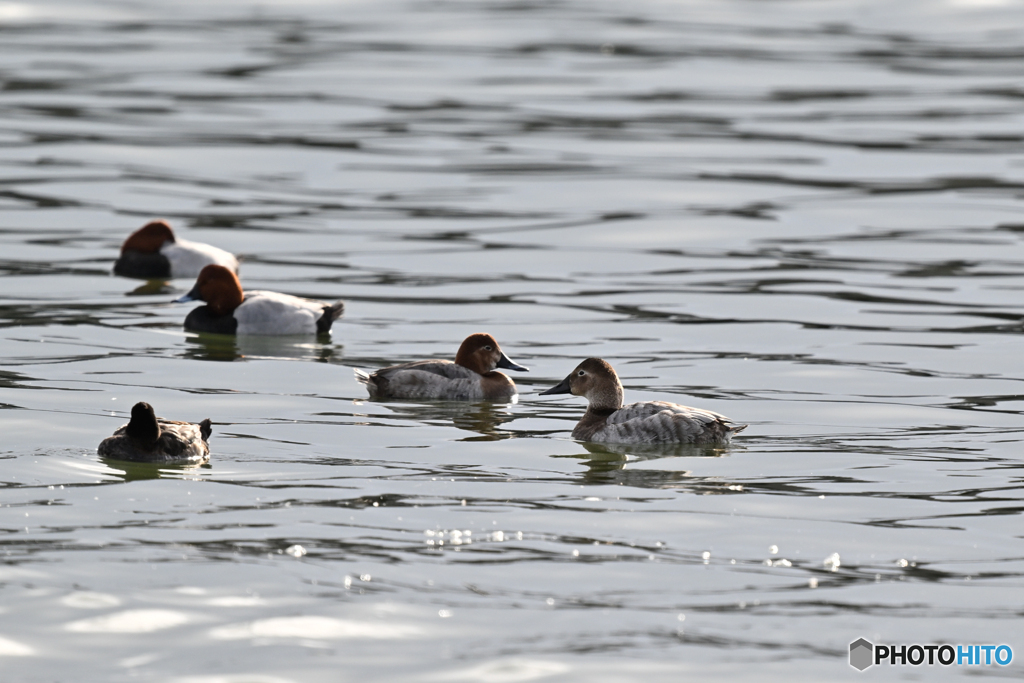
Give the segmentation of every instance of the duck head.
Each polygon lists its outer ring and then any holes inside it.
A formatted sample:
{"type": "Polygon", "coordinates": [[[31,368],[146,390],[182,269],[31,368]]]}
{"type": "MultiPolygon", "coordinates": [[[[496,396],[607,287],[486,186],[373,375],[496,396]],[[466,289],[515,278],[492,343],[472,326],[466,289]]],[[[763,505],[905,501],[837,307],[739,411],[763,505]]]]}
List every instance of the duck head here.
{"type": "Polygon", "coordinates": [[[571,394],[584,397],[589,401],[591,410],[617,410],[623,406],[623,389],[616,372],[608,362],[598,358],[588,358],[582,362],[558,385],[540,393],[540,395],[571,394]]]}
{"type": "Polygon", "coordinates": [[[492,335],[484,333],[478,333],[468,336],[462,343],[456,356],[455,363],[483,375],[492,371],[496,368],[501,368],[519,371],[528,371],[527,367],[519,365],[510,360],[503,352],[492,335]]]}
{"type": "Polygon", "coordinates": [[[153,408],[147,402],[139,402],[134,405],[131,412],[131,418],[126,429],[126,434],[134,440],[147,445],[155,444],[158,440],[160,435],[160,429],[153,408]]]}
{"type": "Polygon", "coordinates": [[[157,253],[166,242],[175,242],[175,236],[167,221],[158,220],[148,223],[131,234],[122,245],[121,252],[134,251],[145,253],[157,253]]]}
{"type": "Polygon", "coordinates": [[[244,295],[238,276],[229,269],[220,265],[207,265],[201,271],[192,289],[185,295],[173,302],[178,303],[198,300],[206,302],[211,314],[218,316],[228,315],[243,303],[244,295]]]}

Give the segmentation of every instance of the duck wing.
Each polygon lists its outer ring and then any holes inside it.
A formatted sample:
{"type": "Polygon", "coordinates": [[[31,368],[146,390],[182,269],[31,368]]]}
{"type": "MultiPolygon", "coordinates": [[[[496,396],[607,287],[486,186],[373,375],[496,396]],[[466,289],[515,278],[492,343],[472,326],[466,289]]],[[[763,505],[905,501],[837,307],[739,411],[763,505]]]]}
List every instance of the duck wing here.
{"type": "Polygon", "coordinates": [[[238,321],[237,334],[283,335],[302,334],[315,334],[318,330],[317,322],[324,314],[325,303],[274,292],[264,291],[251,291],[245,293],[245,300],[233,313],[234,318],[238,321]]]}
{"type": "Polygon", "coordinates": [[[478,373],[446,360],[422,360],[380,369],[369,376],[365,382],[370,390],[372,397],[381,398],[435,399],[452,400],[469,400],[482,397],[481,377],[478,373]]]}
{"type": "Polygon", "coordinates": [[[748,425],[739,425],[726,416],[707,410],[661,401],[629,404],[607,416],[605,426],[593,434],[592,440],[613,443],[727,443],[735,433],[743,430],[748,425]]]}
{"type": "Polygon", "coordinates": [[[392,366],[378,370],[374,374],[380,376],[390,377],[408,371],[414,371],[428,373],[444,378],[456,380],[461,379],[479,379],[480,375],[474,371],[448,360],[421,360],[392,366]]]}
{"type": "Polygon", "coordinates": [[[213,264],[222,265],[237,274],[238,270],[238,262],[235,256],[223,250],[208,244],[184,240],[179,237],[173,242],[167,242],[160,248],[160,253],[169,263],[170,276],[177,278],[196,278],[206,265],[213,264]]]}

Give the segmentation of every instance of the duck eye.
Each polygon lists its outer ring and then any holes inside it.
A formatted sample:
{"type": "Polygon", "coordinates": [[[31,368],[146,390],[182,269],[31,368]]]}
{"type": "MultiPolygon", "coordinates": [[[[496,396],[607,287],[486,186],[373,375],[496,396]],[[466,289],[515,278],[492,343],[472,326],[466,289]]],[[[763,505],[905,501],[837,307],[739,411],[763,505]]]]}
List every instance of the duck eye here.
{"type": "Polygon", "coordinates": [[[580,370],[578,373],[579,376],[583,376],[586,374],[584,370],[580,370]]]}
{"type": "Polygon", "coordinates": [[[490,351],[493,350],[491,346],[489,345],[483,346],[484,350],[490,351]]]}

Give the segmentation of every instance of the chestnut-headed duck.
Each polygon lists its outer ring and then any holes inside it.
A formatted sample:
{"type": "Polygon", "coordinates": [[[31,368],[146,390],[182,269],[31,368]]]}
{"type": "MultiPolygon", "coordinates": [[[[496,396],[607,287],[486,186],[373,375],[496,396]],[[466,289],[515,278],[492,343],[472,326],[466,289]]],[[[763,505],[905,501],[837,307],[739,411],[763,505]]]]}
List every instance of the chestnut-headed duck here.
{"type": "Polygon", "coordinates": [[[103,457],[126,461],[171,464],[197,464],[207,461],[209,457],[208,440],[212,432],[211,420],[205,419],[198,424],[166,420],[155,416],[153,408],[148,403],[140,402],[133,405],[130,421],[101,442],[98,447],[98,454],[103,457]]]}
{"type": "Polygon", "coordinates": [[[371,398],[431,399],[469,401],[474,400],[508,401],[518,394],[512,378],[494,368],[528,371],[526,367],[514,363],[502,351],[496,340],[490,334],[478,333],[469,336],[462,342],[454,362],[447,360],[422,360],[380,369],[372,374],[356,369],[356,379],[367,386],[371,398]]]}
{"type": "Polygon", "coordinates": [[[191,311],[183,324],[186,330],[226,334],[289,335],[328,333],[333,322],[344,313],[344,303],[338,300],[332,304],[268,291],[243,291],[238,277],[228,268],[218,265],[209,265],[203,268],[190,292],[176,300],[175,303],[200,300],[207,304],[191,311]]]}
{"type": "Polygon", "coordinates": [[[615,371],[605,360],[590,357],[581,363],[559,384],[539,395],[570,394],[585,397],[589,403],[587,411],[571,433],[574,439],[591,442],[643,444],[666,443],[727,444],[733,435],[748,427],[736,423],[729,418],[714,412],[662,401],[640,402],[623,406],[623,388],[615,371]]]}
{"type": "Polygon", "coordinates": [[[121,276],[148,279],[195,278],[205,265],[216,264],[221,265],[237,273],[238,262],[235,256],[223,250],[204,243],[193,242],[177,238],[168,223],[162,219],[148,223],[131,234],[122,245],[121,252],[112,272],[121,276]]]}

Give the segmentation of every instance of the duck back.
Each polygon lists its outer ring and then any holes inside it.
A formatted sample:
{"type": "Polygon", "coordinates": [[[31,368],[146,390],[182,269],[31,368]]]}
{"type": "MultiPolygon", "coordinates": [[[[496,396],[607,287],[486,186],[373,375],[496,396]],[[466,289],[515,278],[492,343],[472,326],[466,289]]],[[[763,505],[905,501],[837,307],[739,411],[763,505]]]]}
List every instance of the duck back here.
{"type": "Polygon", "coordinates": [[[167,420],[156,418],[160,433],[155,442],[149,444],[133,438],[127,434],[128,425],[124,425],[100,443],[97,451],[100,456],[124,461],[162,463],[200,463],[209,459],[209,450],[207,441],[212,433],[212,423],[208,418],[197,424],[167,420]]]}
{"type": "Polygon", "coordinates": [[[357,372],[357,379],[366,384],[372,398],[438,399],[443,400],[501,400],[511,398],[516,392],[514,384],[507,376],[499,372],[490,372],[484,375],[447,360],[423,360],[393,366],[379,370],[370,375],[363,373],[361,378],[357,372]]]}
{"type": "Polygon", "coordinates": [[[589,410],[574,430],[573,437],[581,440],[614,443],[729,443],[732,435],[745,429],[747,425],[738,425],[728,418],[715,412],[662,401],[632,403],[614,411],[597,412],[589,410]]]}
{"type": "Polygon", "coordinates": [[[332,321],[342,314],[344,307],[341,301],[330,305],[321,302],[268,291],[251,291],[245,293],[244,302],[234,310],[234,317],[237,321],[237,334],[273,334],[280,335],[303,334],[312,334],[329,331],[332,321]],[[326,317],[326,322],[320,322],[326,317]]]}
{"type": "Polygon", "coordinates": [[[167,242],[160,248],[160,253],[169,262],[169,270],[175,278],[192,278],[197,277],[204,267],[211,264],[221,265],[236,273],[238,269],[238,262],[235,256],[226,251],[204,243],[194,242],[178,238],[173,242],[167,242]]]}

